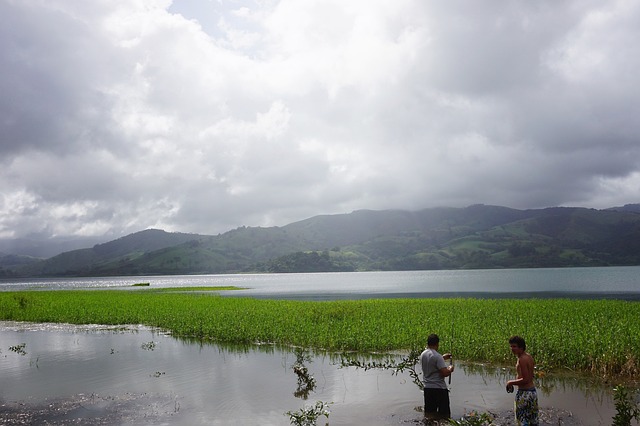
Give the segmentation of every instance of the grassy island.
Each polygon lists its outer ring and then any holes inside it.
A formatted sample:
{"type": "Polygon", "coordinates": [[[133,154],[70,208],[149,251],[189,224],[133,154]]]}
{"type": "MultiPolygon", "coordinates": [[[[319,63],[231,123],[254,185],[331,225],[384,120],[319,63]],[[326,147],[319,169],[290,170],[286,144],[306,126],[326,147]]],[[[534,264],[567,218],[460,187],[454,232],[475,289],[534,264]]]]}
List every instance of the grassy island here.
{"type": "Polygon", "coordinates": [[[409,350],[424,347],[428,333],[439,333],[443,352],[449,351],[452,334],[454,338],[454,353],[459,360],[513,364],[513,357],[508,348],[507,339],[512,334],[523,335],[538,365],[545,370],[566,369],[604,376],[637,377],[640,373],[640,303],[608,300],[524,299],[385,299],[319,302],[315,301],[259,300],[249,298],[219,297],[213,288],[173,288],[175,289],[34,291],[0,292],[0,320],[86,324],[143,324],[168,330],[175,336],[231,343],[271,343],[339,351],[381,352],[409,350]]]}

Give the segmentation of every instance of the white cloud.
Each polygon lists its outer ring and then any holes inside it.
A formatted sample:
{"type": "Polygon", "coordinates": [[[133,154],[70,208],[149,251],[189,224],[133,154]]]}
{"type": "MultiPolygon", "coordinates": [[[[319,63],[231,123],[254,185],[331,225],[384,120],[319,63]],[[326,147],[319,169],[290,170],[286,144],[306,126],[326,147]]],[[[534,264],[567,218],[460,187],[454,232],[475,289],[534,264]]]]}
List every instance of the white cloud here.
{"type": "Polygon", "coordinates": [[[347,212],[355,209],[412,208],[483,203],[522,208],[568,205],[599,207],[638,202],[639,145],[638,25],[640,7],[634,1],[594,2],[519,2],[478,6],[466,2],[372,1],[227,1],[213,2],[142,0],[51,3],[39,0],[0,2],[0,178],[0,237],[37,234],[74,235],[119,235],[150,227],[186,232],[217,233],[242,225],[281,225],[318,214],[347,212]]]}

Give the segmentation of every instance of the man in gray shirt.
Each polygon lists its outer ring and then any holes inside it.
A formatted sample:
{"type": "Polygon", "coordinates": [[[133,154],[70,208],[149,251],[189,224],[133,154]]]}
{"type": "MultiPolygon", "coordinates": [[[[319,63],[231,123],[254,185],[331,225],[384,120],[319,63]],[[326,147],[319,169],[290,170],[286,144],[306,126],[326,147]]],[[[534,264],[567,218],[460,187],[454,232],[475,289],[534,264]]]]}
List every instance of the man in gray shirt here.
{"type": "Polygon", "coordinates": [[[454,369],[453,365],[447,366],[445,360],[452,358],[450,353],[442,355],[438,352],[439,344],[439,337],[435,334],[430,334],[427,340],[427,347],[421,354],[420,359],[423,375],[424,397],[424,414],[440,418],[450,418],[450,412],[449,391],[445,382],[444,378],[450,376],[454,369]]]}

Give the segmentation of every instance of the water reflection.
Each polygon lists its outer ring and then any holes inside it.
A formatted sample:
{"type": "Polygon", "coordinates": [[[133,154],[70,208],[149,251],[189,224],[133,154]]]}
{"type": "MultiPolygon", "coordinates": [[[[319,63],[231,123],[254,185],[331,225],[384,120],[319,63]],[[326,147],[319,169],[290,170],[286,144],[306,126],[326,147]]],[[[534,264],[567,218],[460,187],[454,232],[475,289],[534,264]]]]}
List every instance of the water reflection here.
{"type": "MultiPolygon", "coordinates": [[[[290,425],[286,414],[318,402],[332,403],[328,422],[333,425],[382,425],[411,423],[421,418],[422,395],[407,370],[395,374],[389,370],[373,368],[367,370],[350,366],[341,368],[342,355],[279,347],[272,345],[217,345],[189,339],[175,339],[160,331],[141,327],[113,329],[96,326],[35,325],[0,322],[0,415],[6,414],[13,407],[45,407],[53,401],[76,401],[74,416],[100,418],[119,412],[138,417],[120,423],[162,423],[174,425],[237,424],[290,425]],[[24,354],[10,349],[20,347],[24,354]]],[[[474,364],[459,363],[451,385],[452,415],[459,417],[471,411],[503,411],[512,409],[513,397],[504,392],[504,383],[513,373],[506,369],[474,364]]],[[[615,413],[609,390],[588,380],[552,374],[539,379],[541,405],[570,410],[586,424],[610,424],[615,413]]],[[[400,362],[405,354],[390,358],[363,356],[362,361],[391,359],[400,362]]]]}
{"type": "Polygon", "coordinates": [[[313,391],[316,387],[316,382],[314,377],[309,372],[306,363],[311,363],[312,359],[310,354],[308,351],[301,348],[294,348],[294,352],[296,356],[296,360],[292,367],[293,370],[297,377],[297,387],[293,394],[296,397],[304,400],[308,399],[309,393],[313,391]]]}
{"type": "MultiPolygon", "coordinates": [[[[538,393],[550,398],[556,395],[560,395],[569,393],[581,395],[586,400],[596,399],[601,404],[606,404],[610,401],[609,388],[599,379],[582,374],[557,372],[549,373],[542,370],[536,370],[535,375],[535,382],[538,393]]],[[[508,367],[500,367],[484,364],[472,363],[460,364],[464,372],[465,376],[473,376],[484,378],[487,384],[491,382],[503,382],[505,383],[515,375],[515,371],[508,367]]]]}

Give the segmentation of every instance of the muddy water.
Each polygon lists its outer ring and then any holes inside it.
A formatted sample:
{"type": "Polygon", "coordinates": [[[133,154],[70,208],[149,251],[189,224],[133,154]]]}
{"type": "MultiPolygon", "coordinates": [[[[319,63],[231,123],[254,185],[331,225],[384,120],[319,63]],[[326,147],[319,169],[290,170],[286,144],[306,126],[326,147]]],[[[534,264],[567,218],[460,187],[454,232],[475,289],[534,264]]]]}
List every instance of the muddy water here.
{"type": "MultiPolygon", "coordinates": [[[[303,400],[293,367],[297,360],[295,352],[270,346],[228,347],[185,342],[145,328],[132,328],[124,330],[56,325],[34,325],[0,322],[0,420],[23,418],[24,423],[50,421],[59,424],[106,424],[231,425],[289,425],[288,411],[295,412],[318,401],[331,402],[329,425],[373,425],[414,424],[421,419],[422,394],[407,374],[395,375],[388,371],[340,368],[338,357],[325,354],[313,354],[304,364],[316,384],[303,400]]],[[[459,417],[472,410],[498,412],[511,410],[514,396],[504,391],[504,384],[511,371],[475,365],[459,365],[450,386],[453,417],[459,417]]],[[[582,425],[609,425],[615,412],[609,389],[595,386],[575,378],[547,378],[539,384],[540,406],[570,411],[582,425]]]]}

